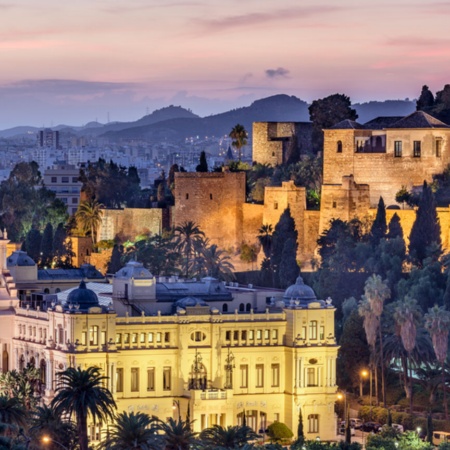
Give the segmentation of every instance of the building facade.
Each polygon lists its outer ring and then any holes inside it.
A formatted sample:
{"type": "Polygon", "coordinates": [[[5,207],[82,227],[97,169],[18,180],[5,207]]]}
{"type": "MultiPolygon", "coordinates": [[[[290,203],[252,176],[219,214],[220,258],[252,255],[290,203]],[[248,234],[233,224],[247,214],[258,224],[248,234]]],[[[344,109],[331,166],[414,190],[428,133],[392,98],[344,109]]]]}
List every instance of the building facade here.
{"type": "MultiPolygon", "coordinates": [[[[244,414],[248,425],[259,433],[275,421],[285,422],[293,431],[297,429],[299,411],[301,407],[307,439],[335,439],[336,360],[338,348],[334,333],[334,308],[330,299],[321,302],[301,278],[285,292],[274,291],[261,294],[251,287],[242,288],[232,285],[230,290],[217,280],[209,279],[184,287],[192,295],[169,302],[170,292],[179,297],[184,283],[174,281],[163,286],[139,263],[131,262],[114,277],[110,304],[105,305],[83,282],[61,302],[43,303],[32,308],[19,304],[14,310],[14,322],[11,339],[10,368],[20,369],[30,363],[41,368],[47,401],[54,397],[56,373],[70,366],[81,367],[98,366],[109,377],[108,388],[113,392],[119,411],[144,412],[164,420],[169,417],[185,419],[188,409],[196,432],[215,424],[226,426],[242,423],[244,414]],[[167,296],[160,301],[158,297],[165,292],[167,296]]],[[[91,427],[91,437],[95,442],[99,430],[91,427]]]]}

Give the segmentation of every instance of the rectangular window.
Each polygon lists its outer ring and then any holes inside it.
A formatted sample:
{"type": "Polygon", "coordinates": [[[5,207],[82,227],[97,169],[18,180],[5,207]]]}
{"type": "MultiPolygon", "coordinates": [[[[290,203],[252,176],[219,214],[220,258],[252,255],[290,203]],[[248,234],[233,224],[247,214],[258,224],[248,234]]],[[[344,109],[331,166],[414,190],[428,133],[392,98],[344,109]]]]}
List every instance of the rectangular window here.
{"type": "Polygon", "coordinates": [[[231,339],[231,331],[226,331],[225,334],[225,340],[230,341],[231,339]]]}
{"type": "Polygon", "coordinates": [[[317,338],[317,321],[311,321],[309,325],[310,330],[309,335],[309,339],[314,340],[318,339],[317,338]]]}
{"type": "Polygon", "coordinates": [[[146,334],[145,333],[141,333],[140,336],[140,342],[141,344],[145,343],[146,334]]]}
{"type": "Polygon", "coordinates": [[[280,373],[280,365],[278,364],[273,364],[271,365],[272,383],[272,387],[279,387],[280,373]]]}
{"type": "Polygon", "coordinates": [[[258,387],[260,388],[264,386],[264,365],[262,364],[257,364],[256,367],[256,387],[258,387]]]}
{"type": "Polygon", "coordinates": [[[123,368],[117,368],[116,373],[116,392],[123,392],[123,368]]]}
{"type": "Polygon", "coordinates": [[[394,141],[394,156],[397,157],[402,157],[402,141],[394,141]]]}
{"type": "Polygon", "coordinates": [[[87,332],[82,332],[82,337],[81,342],[83,346],[87,345],[87,332]]]}
{"type": "Polygon", "coordinates": [[[129,344],[130,340],[130,336],[129,333],[125,333],[124,336],[124,342],[125,344],[129,344]]]}
{"type": "Polygon", "coordinates": [[[310,387],[317,386],[316,379],[316,372],[315,368],[308,368],[307,371],[307,386],[310,387]]]}
{"type": "Polygon", "coordinates": [[[89,330],[89,344],[93,346],[99,345],[98,344],[98,326],[91,326],[89,330]]]}
{"type": "Polygon", "coordinates": [[[318,433],[319,431],[319,415],[317,414],[310,414],[312,415],[308,415],[308,432],[311,433],[318,433]]]}
{"type": "Polygon", "coordinates": [[[276,201],[274,204],[274,209],[277,210],[278,208],[278,204],[276,201]]]}
{"type": "Polygon", "coordinates": [[[170,334],[169,332],[165,332],[164,335],[164,342],[166,343],[170,343],[170,334]]]}
{"type": "Polygon", "coordinates": [[[442,147],[443,143],[442,139],[438,138],[435,142],[435,151],[436,157],[441,157],[442,155],[442,147]]]}
{"type": "Polygon", "coordinates": [[[65,176],[61,177],[61,182],[64,183],[69,183],[69,177],[63,177],[65,176]]]}
{"type": "Polygon", "coordinates": [[[77,204],[78,203],[78,199],[75,197],[73,197],[72,200],[72,204],[77,204]]]}
{"type": "Polygon", "coordinates": [[[116,344],[121,344],[122,340],[122,335],[121,333],[117,333],[116,336],[116,344]]]}
{"type": "Polygon", "coordinates": [[[105,345],[106,343],[106,331],[101,331],[101,345],[105,345]]]}
{"type": "Polygon", "coordinates": [[[72,183],[77,183],[78,181],[78,177],[72,177],[72,183]]]}
{"type": "Polygon", "coordinates": [[[156,335],[156,341],[157,343],[161,343],[161,338],[162,336],[160,332],[159,331],[156,335]]]}
{"type": "Polygon", "coordinates": [[[171,390],[171,368],[169,367],[164,367],[163,370],[163,390],[171,390]]]}
{"type": "Polygon", "coordinates": [[[243,388],[247,388],[248,386],[248,365],[244,364],[246,365],[240,365],[240,387],[243,388]]]}
{"type": "Polygon", "coordinates": [[[418,158],[421,157],[421,141],[414,141],[413,144],[413,156],[418,158]]]}
{"type": "Polygon", "coordinates": [[[265,339],[269,339],[270,337],[270,331],[271,330],[268,329],[264,330],[264,337],[265,339]]]}
{"type": "Polygon", "coordinates": [[[57,177],[51,177],[51,183],[57,183],[57,177]]]}
{"type": "Polygon", "coordinates": [[[139,368],[131,368],[131,392],[138,392],[139,390],[139,368]]]}
{"type": "Polygon", "coordinates": [[[153,343],[153,333],[148,333],[148,343],[153,343]]]}
{"type": "Polygon", "coordinates": [[[274,329],[273,331],[272,329],[272,339],[277,340],[278,338],[278,330],[274,329]]]}
{"type": "Polygon", "coordinates": [[[241,333],[241,338],[243,341],[247,340],[247,332],[246,330],[242,330],[241,333]]]}
{"type": "Polygon", "coordinates": [[[256,337],[257,340],[261,340],[262,338],[262,330],[257,330],[256,337]]]}
{"type": "Polygon", "coordinates": [[[324,335],[325,333],[324,328],[325,328],[324,326],[320,326],[320,334],[319,338],[320,340],[324,340],[324,335]]]}
{"type": "Polygon", "coordinates": [[[132,343],[135,344],[138,342],[138,335],[137,333],[133,333],[132,336],[132,343]]]}
{"type": "Polygon", "coordinates": [[[155,368],[152,367],[147,369],[147,391],[154,391],[155,389],[155,368]]]}
{"type": "Polygon", "coordinates": [[[254,330],[249,330],[249,338],[250,340],[254,340],[254,330]]]}
{"type": "Polygon", "coordinates": [[[233,338],[236,342],[239,338],[239,331],[234,331],[233,334],[233,338]]]}

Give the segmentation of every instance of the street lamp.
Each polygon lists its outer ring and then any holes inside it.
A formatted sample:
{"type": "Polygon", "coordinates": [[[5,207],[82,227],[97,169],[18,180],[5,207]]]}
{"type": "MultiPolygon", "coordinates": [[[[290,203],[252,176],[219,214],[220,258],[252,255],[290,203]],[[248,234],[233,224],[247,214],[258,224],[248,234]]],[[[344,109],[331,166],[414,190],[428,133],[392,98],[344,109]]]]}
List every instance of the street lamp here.
{"type": "Polygon", "coordinates": [[[368,375],[369,374],[367,370],[365,369],[363,369],[360,373],[360,397],[364,396],[363,395],[363,381],[368,375]]]}
{"type": "Polygon", "coordinates": [[[58,441],[57,441],[53,439],[48,436],[43,436],[42,438],[42,442],[45,444],[50,444],[48,443],[53,442],[60,446],[62,448],[66,450],[70,450],[68,448],[58,441]]]}
{"type": "Polygon", "coordinates": [[[347,414],[346,416],[347,410],[347,395],[346,391],[341,391],[343,392],[339,392],[337,395],[338,400],[340,400],[344,399],[344,407],[343,416],[344,420],[347,420],[347,414]]]}
{"type": "Polygon", "coordinates": [[[178,421],[182,420],[181,419],[180,406],[180,401],[178,400],[173,400],[173,404],[172,408],[174,411],[177,410],[178,416],[178,421]]]}

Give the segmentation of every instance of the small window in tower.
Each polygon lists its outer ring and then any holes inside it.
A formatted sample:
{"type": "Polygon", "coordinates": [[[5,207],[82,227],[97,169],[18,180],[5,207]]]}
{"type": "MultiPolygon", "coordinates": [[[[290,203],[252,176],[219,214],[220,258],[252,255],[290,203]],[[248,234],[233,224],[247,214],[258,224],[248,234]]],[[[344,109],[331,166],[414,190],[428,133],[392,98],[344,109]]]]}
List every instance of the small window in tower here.
{"type": "Polygon", "coordinates": [[[342,153],[342,141],[338,140],[340,141],[337,141],[337,153],[342,153]]]}
{"type": "Polygon", "coordinates": [[[274,209],[277,210],[278,208],[278,202],[275,202],[274,205],[274,209]]]}
{"type": "Polygon", "coordinates": [[[413,156],[416,158],[420,158],[421,156],[421,141],[414,141],[413,144],[413,156]]]}
{"type": "Polygon", "coordinates": [[[272,152],[272,157],[275,157],[275,152],[272,152]]]}
{"type": "Polygon", "coordinates": [[[333,202],[332,207],[335,208],[337,207],[337,203],[335,202],[333,202]]]}
{"type": "Polygon", "coordinates": [[[189,198],[189,194],[187,192],[186,194],[186,200],[190,199],[189,198]]]}
{"type": "Polygon", "coordinates": [[[214,199],[213,198],[213,194],[211,192],[210,194],[210,200],[214,199]]]}
{"type": "Polygon", "coordinates": [[[435,144],[436,157],[441,157],[442,155],[442,146],[443,142],[441,138],[437,138],[439,139],[436,139],[435,144]]]}

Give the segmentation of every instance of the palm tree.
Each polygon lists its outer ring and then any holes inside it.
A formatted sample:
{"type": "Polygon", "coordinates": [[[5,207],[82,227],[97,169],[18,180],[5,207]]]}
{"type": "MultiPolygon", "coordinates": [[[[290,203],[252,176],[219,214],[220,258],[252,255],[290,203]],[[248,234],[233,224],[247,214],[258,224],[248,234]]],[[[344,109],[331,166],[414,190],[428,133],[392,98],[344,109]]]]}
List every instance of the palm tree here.
{"type": "Polygon", "coordinates": [[[192,430],[192,423],[180,419],[176,420],[169,418],[167,422],[168,423],[160,422],[157,427],[163,434],[162,438],[164,447],[165,450],[188,450],[196,441],[196,434],[192,430]]]}
{"type": "Polygon", "coordinates": [[[381,317],[383,310],[384,301],[390,297],[391,293],[387,283],[378,275],[373,275],[367,279],[365,285],[365,295],[370,305],[370,307],[380,323],[378,328],[379,332],[380,350],[380,365],[381,371],[383,404],[386,409],[386,389],[384,372],[384,366],[383,343],[381,327],[381,317]]]}
{"type": "Polygon", "coordinates": [[[433,346],[435,352],[436,358],[440,363],[442,367],[442,384],[444,395],[444,404],[446,421],[448,418],[448,408],[446,396],[445,373],[445,362],[447,357],[448,345],[448,337],[450,330],[450,312],[443,307],[439,307],[436,305],[432,308],[428,309],[428,312],[425,316],[425,327],[431,335],[433,346]]]}
{"type": "Polygon", "coordinates": [[[223,250],[218,249],[217,245],[214,244],[210,246],[204,246],[202,245],[197,249],[200,256],[197,259],[198,268],[200,272],[205,271],[207,276],[210,276],[222,280],[229,281],[235,278],[233,273],[234,267],[230,261],[231,257],[223,250]]]}
{"type": "MultiPolygon", "coordinates": [[[[71,420],[63,420],[60,414],[58,414],[52,406],[42,405],[44,406],[39,406],[32,412],[29,433],[32,442],[41,442],[43,437],[46,436],[50,438],[50,444],[53,442],[58,442],[67,448],[74,448],[76,443],[77,435],[76,425],[71,420]]],[[[54,447],[55,450],[60,447],[57,443],[54,447]]]]}
{"type": "Polygon", "coordinates": [[[204,232],[200,230],[199,226],[194,221],[187,221],[176,227],[174,231],[175,233],[174,237],[176,244],[176,248],[184,255],[184,276],[189,279],[189,276],[194,257],[197,243],[201,242],[201,238],[205,236],[204,232]]]}
{"type": "MultiPolygon", "coordinates": [[[[401,341],[408,356],[407,360],[411,360],[411,354],[416,345],[417,328],[421,319],[421,311],[416,300],[408,296],[406,296],[404,300],[395,308],[394,319],[400,330],[401,341]]],[[[409,395],[410,403],[410,414],[413,414],[413,401],[412,368],[410,364],[409,389],[409,395]]]]}
{"type": "Polygon", "coordinates": [[[19,427],[23,427],[26,423],[27,419],[27,413],[25,409],[18,398],[12,397],[7,396],[9,395],[2,394],[0,397],[0,423],[11,425],[15,425],[19,427]]]}
{"type": "Polygon", "coordinates": [[[229,137],[233,139],[232,144],[232,146],[236,148],[238,150],[239,154],[239,160],[240,162],[242,156],[241,151],[242,147],[246,146],[248,141],[247,140],[248,134],[243,125],[239,124],[236,124],[232,129],[229,135],[229,137]]]}
{"type": "Polygon", "coordinates": [[[259,437],[249,426],[229,426],[226,428],[219,425],[213,425],[212,427],[204,429],[200,434],[199,438],[206,449],[215,449],[219,447],[225,449],[230,449],[239,448],[251,441],[259,437]]]}
{"type": "Polygon", "coordinates": [[[161,448],[161,438],[157,433],[156,421],[145,413],[123,412],[117,415],[115,422],[109,430],[109,434],[105,441],[100,445],[100,449],[111,450],[157,450],[161,448]]]}
{"type": "Polygon", "coordinates": [[[95,367],[89,367],[85,370],[80,368],[75,368],[71,367],[57,374],[59,383],[57,393],[51,404],[59,414],[75,415],[79,439],[80,450],[88,450],[87,421],[89,414],[95,423],[96,420],[105,421],[114,417],[114,411],[116,404],[111,393],[103,384],[107,378],[101,375],[99,369],[95,367]]]}
{"type": "Polygon", "coordinates": [[[259,234],[257,236],[258,240],[260,243],[263,249],[264,254],[266,258],[269,258],[271,251],[273,228],[271,224],[263,224],[259,230],[258,231],[259,234]]]}
{"type": "Polygon", "coordinates": [[[85,233],[90,233],[94,245],[96,242],[97,232],[102,220],[103,211],[102,211],[103,205],[95,200],[88,200],[80,203],[77,211],[75,215],[77,221],[85,233]]]}

